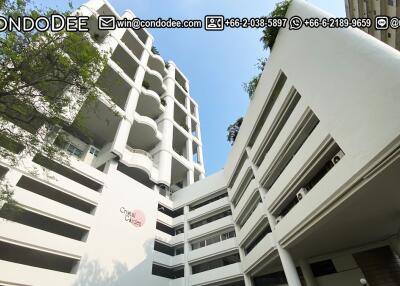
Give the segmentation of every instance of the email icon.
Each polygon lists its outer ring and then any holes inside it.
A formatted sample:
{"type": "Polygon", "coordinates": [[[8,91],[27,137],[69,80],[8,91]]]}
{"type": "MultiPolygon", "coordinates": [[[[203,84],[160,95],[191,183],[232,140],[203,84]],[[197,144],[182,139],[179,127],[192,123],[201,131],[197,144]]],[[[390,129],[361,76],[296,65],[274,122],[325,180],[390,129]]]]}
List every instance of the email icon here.
{"type": "Polygon", "coordinates": [[[98,19],[98,29],[101,30],[115,30],[116,26],[116,24],[115,26],[116,20],[114,16],[99,16],[98,19]]]}

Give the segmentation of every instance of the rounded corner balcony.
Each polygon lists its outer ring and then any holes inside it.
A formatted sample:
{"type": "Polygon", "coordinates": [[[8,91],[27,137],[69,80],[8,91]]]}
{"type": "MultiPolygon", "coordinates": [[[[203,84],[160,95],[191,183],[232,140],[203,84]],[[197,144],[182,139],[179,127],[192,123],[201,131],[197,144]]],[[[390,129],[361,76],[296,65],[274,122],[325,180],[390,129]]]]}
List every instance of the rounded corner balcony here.
{"type": "Polygon", "coordinates": [[[138,101],[136,109],[136,112],[143,116],[145,116],[149,117],[154,120],[157,120],[159,116],[163,113],[165,109],[161,102],[160,96],[155,92],[151,90],[144,87],[142,87],[140,95],[138,101]]]}
{"type": "Polygon", "coordinates": [[[161,133],[158,129],[157,123],[152,119],[146,116],[142,116],[135,112],[134,116],[134,120],[131,127],[128,138],[127,145],[132,149],[139,149],[150,153],[153,148],[161,141],[162,137],[161,133]]]}
{"type": "Polygon", "coordinates": [[[147,67],[143,83],[149,87],[148,89],[152,90],[160,96],[166,91],[166,87],[164,83],[163,84],[163,79],[161,75],[157,71],[151,70],[151,69],[147,67]]]}
{"type": "Polygon", "coordinates": [[[125,165],[131,168],[136,168],[140,169],[145,172],[148,176],[149,178],[153,178],[155,173],[155,168],[156,168],[153,163],[153,159],[152,155],[148,152],[140,149],[135,149],[127,145],[123,153],[123,155],[121,159],[121,162],[125,165]]]}
{"type": "Polygon", "coordinates": [[[161,56],[158,55],[151,52],[150,55],[148,62],[148,67],[152,70],[158,72],[161,76],[163,79],[167,74],[167,72],[165,68],[165,63],[161,56]]]}

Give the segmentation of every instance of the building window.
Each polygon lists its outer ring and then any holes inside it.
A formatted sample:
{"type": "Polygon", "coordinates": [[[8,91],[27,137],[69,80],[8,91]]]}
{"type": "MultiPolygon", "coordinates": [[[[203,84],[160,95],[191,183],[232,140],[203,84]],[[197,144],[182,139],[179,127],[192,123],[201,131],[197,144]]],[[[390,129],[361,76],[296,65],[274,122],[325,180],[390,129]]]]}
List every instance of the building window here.
{"type": "Polygon", "coordinates": [[[240,262],[239,254],[235,254],[228,256],[214,260],[208,261],[200,264],[194,265],[192,267],[192,274],[194,274],[206,271],[225,266],[235,263],[240,262]]]}
{"type": "Polygon", "coordinates": [[[196,228],[201,226],[212,222],[217,220],[228,216],[232,214],[230,209],[225,211],[202,220],[191,224],[190,227],[192,229],[196,228]]]}
{"type": "Polygon", "coordinates": [[[388,0],[388,5],[393,6],[394,6],[394,1],[392,0],[388,0]]]}
{"type": "Polygon", "coordinates": [[[83,151],[79,149],[79,148],[72,144],[73,143],[68,142],[65,147],[65,150],[72,155],[78,158],[82,157],[83,151]]]}
{"type": "Polygon", "coordinates": [[[212,244],[217,243],[224,240],[235,237],[236,235],[234,230],[227,232],[210,237],[205,239],[201,241],[197,241],[197,242],[191,244],[193,250],[207,246],[212,244]]]}
{"type": "Polygon", "coordinates": [[[388,36],[388,38],[391,38],[391,33],[389,31],[388,36]]]}
{"type": "Polygon", "coordinates": [[[95,155],[93,156],[97,157],[99,153],[99,150],[96,148],[92,146],[91,145],[89,152],[89,153],[95,155]]]}

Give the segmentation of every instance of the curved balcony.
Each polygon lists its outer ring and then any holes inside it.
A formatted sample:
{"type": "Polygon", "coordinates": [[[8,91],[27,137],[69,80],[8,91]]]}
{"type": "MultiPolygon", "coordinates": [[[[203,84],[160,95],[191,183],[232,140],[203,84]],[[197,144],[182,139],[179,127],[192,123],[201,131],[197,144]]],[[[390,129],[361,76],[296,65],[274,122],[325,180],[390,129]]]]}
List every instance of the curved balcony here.
{"type": "Polygon", "coordinates": [[[158,94],[151,90],[142,87],[140,96],[139,97],[137,105],[136,110],[140,115],[149,117],[155,120],[161,115],[164,110],[164,107],[162,106],[160,98],[158,94]]]}
{"type": "Polygon", "coordinates": [[[166,90],[166,87],[163,82],[163,79],[160,73],[147,67],[146,66],[146,71],[143,83],[147,83],[149,88],[147,89],[150,89],[155,92],[159,95],[161,96],[166,90]]]}
{"type": "Polygon", "coordinates": [[[153,53],[150,53],[150,56],[148,62],[148,67],[153,70],[158,72],[163,77],[167,76],[167,72],[165,68],[165,64],[164,61],[161,56],[157,55],[153,53]]]}
{"type": "Polygon", "coordinates": [[[149,117],[140,115],[137,113],[135,113],[133,122],[130,130],[127,144],[131,147],[135,149],[140,149],[149,152],[161,141],[162,136],[158,129],[157,124],[154,120],[149,117]]]}
{"type": "Polygon", "coordinates": [[[127,166],[130,167],[138,168],[142,170],[147,173],[149,177],[151,177],[153,166],[153,159],[151,155],[147,152],[143,150],[139,149],[135,149],[128,146],[126,146],[126,148],[121,159],[121,162],[127,166]]]}

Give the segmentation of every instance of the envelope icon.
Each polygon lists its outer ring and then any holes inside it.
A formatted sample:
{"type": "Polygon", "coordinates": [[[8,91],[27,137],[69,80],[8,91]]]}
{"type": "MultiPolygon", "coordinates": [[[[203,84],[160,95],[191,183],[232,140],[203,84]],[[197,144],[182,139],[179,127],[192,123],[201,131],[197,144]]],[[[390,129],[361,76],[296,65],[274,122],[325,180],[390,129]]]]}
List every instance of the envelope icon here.
{"type": "Polygon", "coordinates": [[[115,24],[116,20],[114,16],[99,16],[98,19],[98,29],[101,30],[115,30],[115,24]]]}

